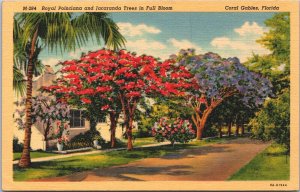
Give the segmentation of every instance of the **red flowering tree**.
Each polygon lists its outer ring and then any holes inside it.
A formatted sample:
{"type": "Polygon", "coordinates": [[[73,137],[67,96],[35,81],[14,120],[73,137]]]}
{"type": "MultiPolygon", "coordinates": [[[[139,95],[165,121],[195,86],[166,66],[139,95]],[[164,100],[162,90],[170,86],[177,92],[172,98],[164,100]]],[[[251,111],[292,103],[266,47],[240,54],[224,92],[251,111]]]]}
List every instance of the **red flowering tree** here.
{"type": "Polygon", "coordinates": [[[88,107],[100,111],[107,110],[110,114],[111,118],[118,117],[119,112],[118,109],[121,108],[124,116],[124,124],[126,128],[126,133],[128,140],[127,147],[129,151],[133,148],[132,143],[132,131],[135,111],[141,98],[146,96],[150,97],[157,96],[183,96],[192,85],[191,82],[196,83],[192,79],[192,75],[182,66],[178,67],[174,65],[175,60],[168,60],[161,62],[151,56],[144,55],[140,56],[123,50],[117,52],[109,50],[103,49],[98,51],[92,52],[82,56],[80,60],[66,61],[62,63],[63,66],[61,70],[63,77],[59,79],[55,85],[46,88],[46,90],[51,91],[56,94],[64,94],[63,98],[74,99],[81,102],[87,109],[88,107]],[[95,105],[95,99],[100,106],[95,105]]]}

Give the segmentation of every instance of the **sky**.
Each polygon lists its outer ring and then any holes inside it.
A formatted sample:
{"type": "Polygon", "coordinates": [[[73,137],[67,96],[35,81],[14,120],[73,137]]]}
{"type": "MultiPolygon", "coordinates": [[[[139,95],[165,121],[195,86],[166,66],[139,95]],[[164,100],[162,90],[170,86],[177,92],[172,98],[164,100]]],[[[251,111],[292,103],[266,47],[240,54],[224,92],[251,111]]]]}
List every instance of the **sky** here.
{"type": "MultiPolygon", "coordinates": [[[[140,54],[146,54],[163,59],[167,59],[169,55],[177,53],[181,49],[194,48],[198,54],[203,54],[207,52],[214,52],[226,58],[231,57],[238,57],[243,63],[247,58],[251,56],[253,52],[262,55],[270,52],[255,41],[269,30],[264,23],[265,20],[272,17],[274,13],[227,13],[183,12],[161,13],[129,13],[125,13],[111,13],[110,16],[119,27],[121,32],[127,41],[125,46],[127,50],[140,54]]],[[[85,46],[78,48],[74,51],[61,53],[59,52],[48,52],[47,49],[41,52],[40,58],[45,65],[53,66],[60,61],[79,58],[82,52],[94,51],[103,48],[105,45],[97,45],[91,40],[85,46]]]]}

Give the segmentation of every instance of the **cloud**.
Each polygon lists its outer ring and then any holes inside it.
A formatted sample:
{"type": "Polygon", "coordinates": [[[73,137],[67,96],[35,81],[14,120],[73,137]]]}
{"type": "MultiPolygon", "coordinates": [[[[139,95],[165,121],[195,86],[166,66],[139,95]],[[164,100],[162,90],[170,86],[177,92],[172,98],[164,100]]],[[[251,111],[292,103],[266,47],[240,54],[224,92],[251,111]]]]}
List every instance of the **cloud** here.
{"type": "Polygon", "coordinates": [[[227,37],[219,37],[215,38],[211,41],[211,45],[217,48],[228,48],[240,50],[254,49],[258,47],[256,45],[254,48],[250,40],[250,44],[249,42],[234,40],[227,37]]]}
{"type": "Polygon", "coordinates": [[[257,24],[256,22],[252,22],[252,24],[248,21],[247,21],[240,27],[233,30],[241,36],[245,36],[251,34],[262,35],[265,31],[265,29],[257,24]]]}
{"type": "Polygon", "coordinates": [[[255,21],[251,23],[247,21],[240,27],[233,30],[237,33],[231,37],[224,36],[220,37],[216,37],[211,40],[210,45],[214,48],[213,51],[218,53],[223,57],[237,57],[243,62],[247,60],[247,58],[251,57],[253,52],[254,53],[261,54],[261,55],[270,53],[270,51],[263,47],[263,46],[256,42],[267,29],[263,27],[258,25],[255,21]]]}
{"type": "Polygon", "coordinates": [[[151,55],[156,57],[160,57],[162,58],[167,50],[167,46],[163,43],[158,41],[146,39],[142,38],[143,39],[133,40],[127,40],[126,44],[126,48],[131,51],[134,52],[138,52],[136,53],[140,55],[143,54],[151,55]]]}
{"type": "Polygon", "coordinates": [[[48,65],[53,68],[56,67],[54,66],[60,62],[60,60],[59,59],[54,57],[52,57],[42,60],[42,62],[44,65],[48,65]]]}
{"type": "Polygon", "coordinates": [[[126,46],[129,47],[134,48],[139,50],[156,49],[165,49],[166,47],[166,45],[158,41],[154,41],[145,39],[137,39],[139,40],[131,41],[127,41],[126,46]]]}
{"type": "Polygon", "coordinates": [[[120,29],[121,34],[124,34],[122,35],[132,37],[136,36],[140,36],[146,33],[155,34],[157,34],[161,32],[161,30],[153,26],[150,26],[145,24],[141,24],[135,25],[131,23],[127,22],[126,23],[122,22],[117,23],[117,24],[120,29]]]}
{"type": "Polygon", "coordinates": [[[179,49],[177,50],[184,49],[193,48],[197,51],[200,52],[198,51],[202,51],[202,48],[199,46],[193,43],[188,40],[184,39],[180,40],[173,38],[172,38],[168,40],[169,44],[170,42],[173,47],[179,49]]]}

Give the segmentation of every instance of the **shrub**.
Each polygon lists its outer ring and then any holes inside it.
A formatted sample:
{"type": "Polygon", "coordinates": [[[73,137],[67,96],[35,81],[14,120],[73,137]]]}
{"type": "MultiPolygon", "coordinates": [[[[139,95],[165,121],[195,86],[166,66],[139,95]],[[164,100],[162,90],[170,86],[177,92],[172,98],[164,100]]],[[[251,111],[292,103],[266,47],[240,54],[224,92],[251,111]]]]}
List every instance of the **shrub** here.
{"type": "Polygon", "coordinates": [[[274,99],[270,99],[266,101],[263,107],[249,123],[252,129],[252,137],[263,140],[273,140],[278,143],[283,144],[286,148],[289,153],[290,147],[290,95],[288,91],[274,99]]]}
{"type": "Polygon", "coordinates": [[[65,149],[74,149],[87,147],[91,147],[93,146],[93,142],[94,138],[97,138],[98,141],[101,146],[105,143],[105,140],[101,137],[99,132],[97,131],[90,131],[90,130],[84,133],[80,133],[79,135],[77,135],[70,140],[70,142],[66,143],[65,149]]]}
{"type": "Polygon", "coordinates": [[[161,118],[159,122],[155,124],[153,128],[152,129],[152,134],[155,138],[155,140],[159,142],[164,142],[162,141],[166,140],[170,141],[173,146],[175,142],[186,143],[188,142],[195,137],[195,131],[194,131],[191,123],[187,120],[183,120],[179,118],[175,120],[171,119],[167,120],[166,118],[161,118]]]}
{"type": "Polygon", "coordinates": [[[14,137],[13,140],[13,152],[22,152],[23,148],[23,144],[18,141],[20,140],[16,137],[14,137]]]}

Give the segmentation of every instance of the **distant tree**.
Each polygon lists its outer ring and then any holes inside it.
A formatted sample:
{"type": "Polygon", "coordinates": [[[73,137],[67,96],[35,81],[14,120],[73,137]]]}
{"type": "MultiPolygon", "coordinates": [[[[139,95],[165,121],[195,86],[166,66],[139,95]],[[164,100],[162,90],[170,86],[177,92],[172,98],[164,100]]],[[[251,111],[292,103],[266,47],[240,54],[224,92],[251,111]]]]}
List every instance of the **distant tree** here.
{"type": "Polygon", "coordinates": [[[262,55],[254,54],[245,64],[251,71],[258,72],[269,78],[274,86],[273,91],[276,95],[281,94],[284,89],[289,88],[290,78],[289,80],[290,70],[290,18],[289,13],[277,13],[271,18],[266,20],[265,23],[270,30],[263,35],[257,42],[261,44],[271,51],[271,54],[266,55],[262,55]]]}
{"type": "Polygon", "coordinates": [[[236,127],[236,131],[235,134],[238,135],[240,131],[242,135],[245,133],[245,124],[249,122],[250,120],[254,115],[255,111],[259,110],[258,109],[257,107],[250,107],[246,105],[242,102],[240,97],[238,94],[227,99],[214,110],[208,120],[207,125],[207,126],[211,126],[209,127],[204,128],[210,130],[212,126],[217,128],[219,132],[219,136],[222,137],[222,128],[225,123],[228,127],[227,135],[231,135],[231,130],[230,130],[233,123],[235,123],[236,127]]]}
{"type": "Polygon", "coordinates": [[[246,64],[250,70],[260,72],[271,80],[272,84],[274,85],[273,90],[275,94],[273,98],[266,101],[263,107],[250,122],[252,129],[253,137],[264,140],[268,140],[272,139],[281,144],[285,145],[289,152],[290,142],[290,89],[289,91],[290,85],[290,13],[277,13],[271,18],[266,20],[265,23],[270,30],[263,35],[257,42],[261,44],[270,50],[272,54],[266,55],[255,55],[246,62],[246,64]]]}

